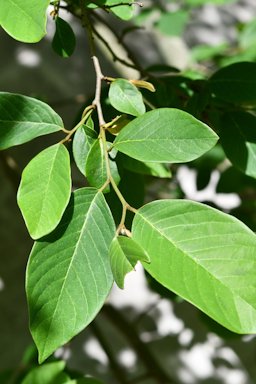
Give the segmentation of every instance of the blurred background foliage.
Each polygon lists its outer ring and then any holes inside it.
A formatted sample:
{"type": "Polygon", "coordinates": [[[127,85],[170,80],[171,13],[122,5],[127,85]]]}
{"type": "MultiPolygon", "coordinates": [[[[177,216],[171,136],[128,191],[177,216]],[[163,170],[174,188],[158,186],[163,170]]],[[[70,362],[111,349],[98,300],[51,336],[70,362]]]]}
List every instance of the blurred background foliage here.
{"type": "MultiPolygon", "coordinates": [[[[95,21],[97,29],[110,45],[112,52],[101,38],[96,41],[105,75],[118,77],[138,78],[138,72],[113,60],[113,54],[133,60],[142,73],[156,88],[156,93],[143,92],[148,105],[181,108],[215,127],[220,135],[222,143],[196,161],[164,169],[141,169],[140,165],[120,158],[119,162],[120,172],[130,187],[119,186],[132,206],[141,206],[143,202],[158,198],[186,198],[205,202],[239,218],[255,231],[256,227],[255,195],[256,191],[255,170],[244,161],[244,148],[249,144],[254,155],[256,139],[255,101],[256,85],[256,5],[254,0],[168,0],[145,0],[132,21],[127,23],[98,12],[95,21]],[[248,84],[237,92],[232,92],[232,84],[238,76],[248,84]],[[222,80],[222,87],[216,88],[216,76],[222,80]],[[248,137],[243,131],[244,124],[250,127],[248,137]],[[226,72],[220,68],[237,63],[226,72]],[[214,88],[215,98],[210,94],[214,88]],[[236,126],[237,134],[232,137],[236,126]]],[[[66,371],[74,379],[78,372],[95,376],[107,383],[121,383],[160,384],[167,383],[196,384],[204,383],[247,384],[256,383],[256,342],[254,336],[238,336],[224,329],[199,311],[164,288],[139,269],[127,277],[125,291],[114,288],[106,305],[93,323],[68,345],[57,351],[50,361],[62,358],[66,361],[66,371]]],[[[0,384],[19,384],[30,368],[37,366],[37,355],[29,333],[24,288],[25,267],[31,244],[17,206],[15,196],[22,169],[34,155],[57,137],[38,139],[21,147],[2,152],[0,160],[0,213],[1,230],[0,237],[0,384]]],[[[63,60],[56,55],[50,46],[55,31],[53,23],[49,18],[47,37],[37,45],[28,45],[16,42],[1,31],[0,89],[6,91],[20,93],[46,100],[64,119],[67,126],[71,126],[80,112],[93,96],[95,85],[90,56],[83,31],[76,19],[63,12],[62,16],[72,25],[78,43],[71,58],[63,60]]],[[[73,166],[74,188],[85,185],[84,179],[77,169],[73,166]]],[[[114,116],[108,102],[106,89],[104,100],[104,112],[108,121],[114,116]]],[[[111,191],[107,197],[109,204],[115,207],[118,216],[119,206],[111,191]]]]}

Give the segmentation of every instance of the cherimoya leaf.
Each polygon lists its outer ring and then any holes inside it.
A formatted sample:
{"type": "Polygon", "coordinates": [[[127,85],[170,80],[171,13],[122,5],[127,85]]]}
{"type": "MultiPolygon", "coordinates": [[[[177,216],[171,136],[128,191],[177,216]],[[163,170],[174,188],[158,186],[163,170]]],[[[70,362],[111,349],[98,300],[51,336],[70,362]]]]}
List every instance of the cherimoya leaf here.
{"type": "Polygon", "coordinates": [[[18,203],[30,234],[33,239],[37,239],[44,236],[54,230],[60,221],[70,198],[71,188],[71,177],[69,153],[64,144],[57,144],[47,148],[41,152],[34,158],[30,162],[23,171],[20,185],[17,196],[18,203]]]}
{"type": "Polygon", "coordinates": [[[63,128],[63,122],[59,115],[49,106],[43,102],[33,98],[21,95],[4,92],[0,92],[0,150],[4,149],[30,141],[35,138],[40,136],[59,131],[63,128]]]}
{"type": "Polygon", "coordinates": [[[178,163],[191,161],[199,157],[212,148],[218,140],[218,136],[205,124],[184,111],[172,108],[163,108],[150,111],[128,123],[121,131],[114,141],[114,147],[118,150],[138,160],[148,162],[163,162],[178,163]]]}
{"type": "Polygon", "coordinates": [[[115,235],[115,225],[110,211],[102,193],[92,188],[84,188],[76,191],[71,196],[70,202],[60,223],[54,232],[35,244],[31,252],[28,264],[26,278],[26,290],[29,308],[31,333],[39,351],[39,361],[42,362],[56,350],[85,328],[94,318],[102,306],[110,290],[113,281],[108,254],[110,244],[115,235]]]}
{"type": "Polygon", "coordinates": [[[199,203],[183,200],[164,200],[150,203],[141,208],[135,216],[132,227],[133,239],[147,251],[151,259],[151,264],[144,264],[145,269],[160,283],[196,306],[225,327],[237,333],[256,333],[256,276],[255,272],[256,260],[256,236],[252,231],[236,218],[199,203]]]}
{"type": "Polygon", "coordinates": [[[2,0],[0,8],[0,24],[6,31],[13,38],[23,42],[31,43],[38,42],[46,33],[46,19],[47,21],[46,12],[47,8],[51,0],[2,0]]]}

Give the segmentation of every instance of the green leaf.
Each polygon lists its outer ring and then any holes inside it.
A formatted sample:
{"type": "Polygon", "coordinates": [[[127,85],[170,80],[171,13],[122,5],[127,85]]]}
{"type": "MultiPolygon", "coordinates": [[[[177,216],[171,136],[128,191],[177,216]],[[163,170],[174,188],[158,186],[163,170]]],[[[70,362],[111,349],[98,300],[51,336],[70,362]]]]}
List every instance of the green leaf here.
{"type": "Polygon", "coordinates": [[[150,259],[146,252],[142,248],[139,244],[138,244],[131,238],[123,236],[119,236],[114,238],[109,249],[111,267],[115,282],[116,282],[119,288],[124,289],[124,281],[126,274],[134,270],[134,268],[138,261],[143,261],[149,263],[150,259]]]}
{"type": "Polygon", "coordinates": [[[38,42],[46,33],[46,11],[49,4],[51,0],[39,0],[32,2],[29,0],[2,0],[0,8],[0,24],[10,36],[20,41],[29,43],[38,42]]]}
{"type": "Polygon", "coordinates": [[[239,38],[239,42],[242,48],[246,50],[250,48],[254,48],[256,44],[256,21],[254,18],[252,21],[245,25],[238,37],[239,38]]]}
{"type": "MultiPolygon", "coordinates": [[[[132,18],[133,17],[134,9],[134,5],[121,5],[119,6],[111,7],[111,11],[118,17],[124,20],[128,20],[132,18]]],[[[120,0],[105,0],[105,5],[110,6],[118,4],[120,4],[120,0]]],[[[135,0],[131,0],[130,3],[133,3],[134,1],[135,0]]]]}
{"type": "Polygon", "coordinates": [[[187,113],[178,109],[168,108],[161,108],[149,112],[135,119],[124,127],[115,140],[114,145],[116,149],[140,161],[153,162],[168,162],[177,163],[190,161],[197,158],[209,150],[216,144],[218,137],[208,126],[187,113]]]}
{"type": "Polygon", "coordinates": [[[227,156],[233,165],[249,176],[256,178],[256,132],[255,128],[256,124],[256,117],[251,113],[235,111],[235,112],[225,114],[220,121],[220,133],[221,143],[227,156]]]}
{"type": "Polygon", "coordinates": [[[241,62],[239,63],[235,63],[225,67],[216,72],[209,80],[209,87],[210,91],[214,94],[214,96],[220,99],[231,103],[240,104],[246,106],[256,106],[256,63],[250,62],[241,62]]]}
{"type": "MultiPolygon", "coordinates": [[[[115,14],[115,15],[124,20],[128,20],[133,17],[134,5],[125,5],[115,6],[118,4],[123,3],[119,0],[96,0],[94,1],[85,1],[86,5],[86,7],[90,8],[105,7],[106,10],[109,10],[115,14]],[[116,5],[113,7],[111,6],[116,5]]],[[[133,0],[131,0],[129,3],[133,4],[134,0],[133,0]]]]}
{"type": "Polygon", "coordinates": [[[159,163],[147,162],[142,162],[125,155],[121,154],[120,153],[119,157],[121,160],[123,167],[126,169],[140,174],[153,176],[161,178],[170,178],[171,176],[171,171],[169,167],[164,164],[159,163]]]}
{"type": "Polygon", "coordinates": [[[86,327],[94,318],[102,306],[110,290],[113,281],[108,254],[110,244],[115,234],[115,225],[110,211],[102,194],[93,188],[84,188],[76,191],[72,194],[70,202],[61,222],[54,232],[35,244],[31,252],[27,268],[26,289],[29,308],[31,333],[39,351],[39,362],[42,362],[59,347],[67,342],[86,327]]]}
{"type": "Polygon", "coordinates": [[[128,80],[122,79],[117,79],[111,83],[109,91],[109,99],[112,106],[119,111],[125,113],[135,116],[143,115],[146,110],[143,100],[142,95],[135,85],[131,84],[128,80]]]}
{"type": "Polygon", "coordinates": [[[44,365],[37,367],[33,369],[26,375],[21,384],[62,384],[66,383],[69,378],[66,374],[62,372],[64,370],[65,366],[65,362],[63,361],[58,361],[56,362],[48,363],[44,365]]]}
{"type": "MultiPolygon", "coordinates": [[[[90,185],[98,189],[102,187],[107,180],[108,177],[107,172],[105,160],[105,156],[103,146],[101,140],[97,139],[91,148],[87,158],[86,165],[86,175],[90,185]]],[[[111,173],[113,177],[117,184],[119,183],[120,179],[116,163],[113,159],[109,158],[110,164],[111,173]]],[[[104,190],[104,192],[109,192],[109,185],[104,190]]]]}
{"type": "Polygon", "coordinates": [[[69,201],[71,190],[71,177],[69,153],[63,144],[56,144],[42,151],[34,158],[30,162],[23,171],[21,182],[17,196],[18,204],[21,210],[27,227],[30,234],[33,239],[37,239],[42,237],[54,230],[59,223],[69,201]]]}
{"type": "Polygon", "coordinates": [[[37,137],[58,131],[63,128],[63,122],[59,115],[54,112],[48,105],[36,99],[20,95],[3,92],[0,92],[0,150],[4,149],[27,142],[37,137]]]}
{"type": "Polygon", "coordinates": [[[78,168],[83,175],[86,176],[86,163],[89,152],[92,146],[97,138],[97,135],[95,131],[86,125],[80,127],[76,132],[73,139],[73,154],[75,162],[78,168]]]}
{"type": "Polygon", "coordinates": [[[157,24],[158,29],[164,34],[170,35],[173,36],[179,36],[182,34],[189,19],[189,13],[185,11],[179,10],[180,11],[172,12],[163,12],[157,24]]]}
{"type": "Polygon", "coordinates": [[[256,277],[254,270],[256,259],[255,255],[256,239],[255,234],[241,222],[231,216],[199,203],[183,200],[164,200],[150,203],[141,208],[135,216],[132,229],[133,239],[146,250],[151,259],[151,264],[144,264],[145,269],[160,283],[196,306],[219,323],[232,331],[239,333],[256,333],[256,277]]]}
{"type": "Polygon", "coordinates": [[[73,54],[75,47],[76,43],[76,39],[73,31],[71,27],[66,21],[59,17],[57,17],[55,21],[56,23],[56,29],[54,37],[53,36],[52,46],[55,52],[60,56],[65,58],[69,57],[73,54]]]}

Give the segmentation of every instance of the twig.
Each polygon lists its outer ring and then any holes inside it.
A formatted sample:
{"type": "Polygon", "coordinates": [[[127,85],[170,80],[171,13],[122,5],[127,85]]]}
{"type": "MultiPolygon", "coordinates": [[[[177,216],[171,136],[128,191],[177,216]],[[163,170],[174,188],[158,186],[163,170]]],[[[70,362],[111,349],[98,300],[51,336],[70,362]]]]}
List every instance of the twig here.
{"type": "Polygon", "coordinates": [[[103,78],[104,80],[104,76],[102,73],[98,58],[98,57],[94,55],[92,58],[96,75],[96,85],[95,96],[94,100],[92,104],[96,106],[97,110],[99,123],[100,127],[102,127],[106,124],[104,119],[102,110],[101,101],[101,85],[103,78]]]}
{"type": "Polygon", "coordinates": [[[112,56],[114,62],[117,61],[127,67],[137,70],[137,68],[134,64],[130,63],[127,61],[123,59],[116,55],[116,54],[111,47],[107,40],[93,27],[92,26],[94,34],[97,36],[97,37],[106,47],[112,56]]]}

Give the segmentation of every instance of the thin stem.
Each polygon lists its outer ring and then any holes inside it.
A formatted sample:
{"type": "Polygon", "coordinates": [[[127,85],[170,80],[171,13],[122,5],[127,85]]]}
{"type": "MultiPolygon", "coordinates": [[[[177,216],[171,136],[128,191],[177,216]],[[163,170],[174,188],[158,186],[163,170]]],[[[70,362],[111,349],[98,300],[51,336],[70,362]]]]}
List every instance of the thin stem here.
{"type": "Polygon", "coordinates": [[[100,127],[102,127],[106,124],[104,119],[101,104],[101,84],[104,77],[102,73],[98,58],[94,55],[92,58],[95,70],[96,76],[96,87],[95,96],[94,100],[92,104],[96,106],[97,110],[99,123],[100,127]]]}
{"type": "Polygon", "coordinates": [[[116,55],[116,54],[111,47],[107,40],[93,27],[92,26],[94,33],[98,38],[106,47],[112,56],[114,62],[117,61],[123,65],[130,68],[137,70],[136,66],[134,64],[130,63],[127,61],[123,59],[116,55]]]}
{"type": "Polygon", "coordinates": [[[88,119],[93,111],[94,107],[94,105],[90,105],[84,110],[82,119],[81,120],[73,129],[69,131],[65,130],[66,133],[68,133],[66,137],[59,142],[62,143],[62,144],[70,140],[71,136],[75,133],[77,129],[83,125],[88,119]]]}

